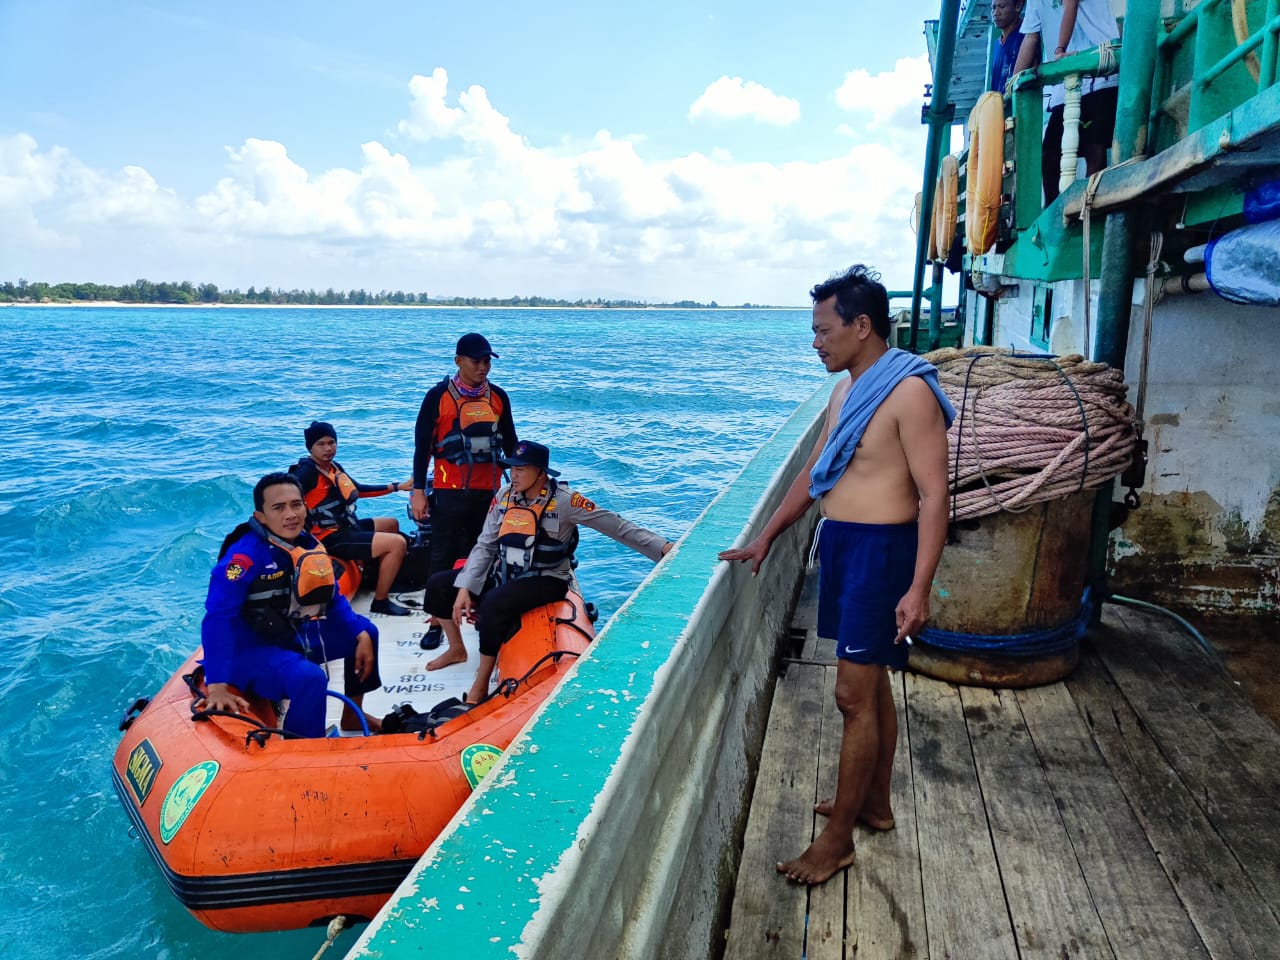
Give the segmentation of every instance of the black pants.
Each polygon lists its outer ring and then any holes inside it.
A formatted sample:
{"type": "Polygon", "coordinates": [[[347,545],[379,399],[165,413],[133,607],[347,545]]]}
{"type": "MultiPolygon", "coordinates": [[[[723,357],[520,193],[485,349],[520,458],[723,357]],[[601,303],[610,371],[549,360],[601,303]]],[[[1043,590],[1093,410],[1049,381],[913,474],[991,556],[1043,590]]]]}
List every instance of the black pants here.
{"type": "MultiPolygon", "coordinates": [[[[1082,95],[1081,101],[1081,123],[1079,133],[1079,157],[1085,157],[1087,149],[1092,146],[1110,147],[1113,139],[1117,108],[1118,91],[1116,87],[1108,87],[1082,95]]],[[[1047,205],[1055,200],[1059,194],[1060,165],[1064,127],[1064,104],[1051,109],[1042,144],[1042,183],[1047,205]]]]}
{"type": "MultiPolygon", "coordinates": [[[[496,656],[501,646],[519,630],[522,615],[532,609],[563,599],[567,595],[568,581],[552,576],[533,576],[515,579],[504,584],[487,587],[480,595],[476,608],[481,655],[496,656]]],[[[428,613],[437,618],[450,619],[459,588],[453,586],[457,574],[452,570],[447,570],[433,575],[428,581],[425,597],[425,607],[428,613]]]]}
{"type": "Polygon", "coordinates": [[[429,573],[451,570],[456,561],[468,555],[478,539],[495,492],[490,490],[461,490],[439,489],[433,491],[431,498],[431,539],[429,573]]]}

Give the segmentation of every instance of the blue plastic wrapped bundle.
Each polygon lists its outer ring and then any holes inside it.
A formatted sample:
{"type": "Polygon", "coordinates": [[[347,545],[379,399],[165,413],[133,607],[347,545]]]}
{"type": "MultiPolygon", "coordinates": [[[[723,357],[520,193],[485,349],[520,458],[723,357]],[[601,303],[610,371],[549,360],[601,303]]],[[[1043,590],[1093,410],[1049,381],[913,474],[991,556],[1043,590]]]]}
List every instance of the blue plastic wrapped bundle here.
{"type": "Polygon", "coordinates": [[[1210,241],[1205,252],[1205,272],[1211,288],[1220,296],[1235,303],[1274,306],[1280,306],[1280,219],[1248,225],[1210,241]]]}
{"type": "Polygon", "coordinates": [[[1254,186],[1246,191],[1243,203],[1243,214],[1246,223],[1255,224],[1280,218],[1280,180],[1272,180],[1254,186]]]}

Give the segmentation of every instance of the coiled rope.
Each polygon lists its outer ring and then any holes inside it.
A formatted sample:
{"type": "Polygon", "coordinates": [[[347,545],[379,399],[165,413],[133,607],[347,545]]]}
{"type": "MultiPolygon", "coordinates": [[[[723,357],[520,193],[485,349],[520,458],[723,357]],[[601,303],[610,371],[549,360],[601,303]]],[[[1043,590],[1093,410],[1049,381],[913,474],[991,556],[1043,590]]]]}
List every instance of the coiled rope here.
{"type": "Polygon", "coordinates": [[[1086,362],[1079,354],[1059,357],[1015,353],[990,347],[936,350],[924,356],[939,369],[939,382],[958,412],[948,434],[951,475],[951,517],[953,521],[985,516],[1002,511],[1019,512],[1036,503],[1058,499],[1085,489],[1095,489],[1121,473],[1131,462],[1137,427],[1133,409],[1125,400],[1126,389],[1121,372],[1105,364],[1086,362]]]}
{"type": "Polygon", "coordinates": [[[933,647],[958,653],[973,654],[993,654],[1012,657],[1037,658],[1064,653],[1077,646],[1092,617],[1094,606],[1090,591],[1086,587],[1078,612],[1071,620],[1055,627],[1010,635],[993,635],[961,633],[934,628],[924,628],[919,635],[920,640],[933,647]]]}

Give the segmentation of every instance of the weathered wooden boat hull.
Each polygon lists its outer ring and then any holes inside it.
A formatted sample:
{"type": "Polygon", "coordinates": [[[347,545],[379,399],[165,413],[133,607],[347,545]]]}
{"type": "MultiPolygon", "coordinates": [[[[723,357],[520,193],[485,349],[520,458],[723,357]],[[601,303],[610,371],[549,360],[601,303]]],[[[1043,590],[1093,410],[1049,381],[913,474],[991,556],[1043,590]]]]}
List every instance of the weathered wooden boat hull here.
{"type": "Polygon", "coordinates": [[[817,512],[813,511],[776,541],[759,575],[717,561],[717,552],[760,531],[806,460],[833,380],[800,408],[698,520],[667,559],[615,615],[570,679],[550,698],[534,723],[513,743],[483,788],[472,796],[349,954],[384,959],[463,951],[469,958],[700,957],[716,955],[727,913],[771,698],[817,512]]]}

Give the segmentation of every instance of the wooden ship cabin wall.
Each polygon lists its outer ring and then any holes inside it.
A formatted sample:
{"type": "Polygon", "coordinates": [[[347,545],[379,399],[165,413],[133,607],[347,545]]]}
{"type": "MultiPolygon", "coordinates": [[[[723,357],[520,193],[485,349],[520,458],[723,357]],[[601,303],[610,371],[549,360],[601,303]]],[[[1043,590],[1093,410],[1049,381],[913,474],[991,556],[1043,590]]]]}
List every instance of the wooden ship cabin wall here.
{"type": "MultiPolygon", "coordinates": [[[[1192,296],[1169,296],[1157,307],[1154,316],[1145,406],[1149,461],[1139,509],[1132,511],[1111,539],[1110,566],[1115,592],[1213,615],[1260,615],[1275,622],[1280,613],[1280,376],[1276,373],[1280,347],[1280,308],[1233,305],[1208,292],[1192,296]]],[[[1142,350],[1142,311],[1137,306],[1131,323],[1126,378],[1133,392],[1139,381],[1142,350]]]]}

